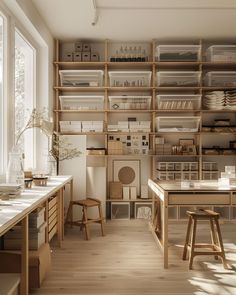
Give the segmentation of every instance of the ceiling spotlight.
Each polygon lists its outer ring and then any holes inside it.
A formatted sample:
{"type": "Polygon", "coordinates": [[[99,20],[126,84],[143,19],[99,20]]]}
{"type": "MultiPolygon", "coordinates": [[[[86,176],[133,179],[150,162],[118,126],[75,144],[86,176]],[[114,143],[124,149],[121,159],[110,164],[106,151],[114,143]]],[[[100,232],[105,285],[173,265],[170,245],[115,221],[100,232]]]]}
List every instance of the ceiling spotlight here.
{"type": "Polygon", "coordinates": [[[96,0],[92,0],[92,2],[94,10],[94,15],[92,23],[93,26],[95,26],[98,20],[98,13],[97,9],[96,0]]]}

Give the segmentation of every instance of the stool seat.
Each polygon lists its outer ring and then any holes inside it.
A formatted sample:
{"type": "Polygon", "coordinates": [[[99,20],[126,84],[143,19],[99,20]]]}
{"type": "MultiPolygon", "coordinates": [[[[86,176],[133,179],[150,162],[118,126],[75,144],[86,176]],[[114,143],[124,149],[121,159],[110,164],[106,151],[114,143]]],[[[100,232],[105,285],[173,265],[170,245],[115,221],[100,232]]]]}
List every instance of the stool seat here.
{"type": "Polygon", "coordinates": [[[189,218],[186,237],[183,254],[183,260],[186,260],[187,256],[187,252],[189,252],[189,269],[192,269],[193,258],[198,255],[214,255],[217,260],[219,255],[221,257],[224,268],[228,269],[228,267],[225,256],[222,238],[219,223],[220,214],[211,210],[201,209],[196,211],[186,211],[189,218]],[[211,244],[203,243],[195,243],[196,238],[197,220],[209,220],[210,224],[211,244]],[[204,249],[204,251],[197,251],[198,248],[204,249]],[[194,228],[191,230],[192,226],[194,228]],[[191,239],[189,238],[191,234],[191,239]]]}
{"type": "Polygon", "coordinates": [[[101,205],[101,201],[97,199],[93,198],[88,198],[81,200],[71,201],[68,209],[67,218],[67,222],[71,224],[71,228],[74,225],[80,226],[81,231],[84,227],[85,231],[85,236],[88,241],[90,237],[90,236],[88,224],[93,223],[100,223],[102,236],[104,236],[105,235],[104,230],[104,225],[101,205]],[[82,219],[73,221],[73,206],[75,205],[82,206],[82,210],[83,214],[82,219]],[[97,207],[98,209],[98,217],[93,219],[89,218],[88,217],[87,209],[92,207],[97,207]]]}
{"type": "Polygon", "coordinates": [[[89,198],[87,199],[75,201],[72,201],[74,205],[75,204],[83,206],[90,207],[98,206],[101,202],[93,199],[89,199],[89,198]]]}

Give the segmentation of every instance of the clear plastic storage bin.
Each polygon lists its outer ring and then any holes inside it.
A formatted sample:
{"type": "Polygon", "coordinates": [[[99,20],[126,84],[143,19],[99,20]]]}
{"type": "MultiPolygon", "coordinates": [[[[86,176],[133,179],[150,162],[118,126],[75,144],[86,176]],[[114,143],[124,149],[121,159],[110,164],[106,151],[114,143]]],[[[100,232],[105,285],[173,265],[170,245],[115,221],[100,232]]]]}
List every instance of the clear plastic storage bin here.
{"type": "Polygon", "coordinates": [[[59,96],[60,102],[61,110],[103,110],[104,106],[104,96],[88,96],[82,95],[84,96],[59,96]]]}
{"type": "Polygon", "coordinates": [[[186,95],[182,94],[184,95],[158,95],[156,96],[157,102],[157,108],[161,110],[161,109],[170,110],[196,110],[201,108],[201,95],[186,95]]]}
{"type": "Polygon", "coordinates": [[[157,131],[160,132],[198,132],[199,129],[200,117],[192,116],[188,116],[190,117],[156,117],[156,121],[157,131]]]}
{"type": "Polygon", "coordinates": [[[128,202],[111,202],[111,219],[130,219],[130,203],[128,202]]]}
{"type": "Polygon", "coordinates": [[[206,86],[226,87],[236,86],[236,71],[214,71],[206,73],[206,74],[204,78],[204,82],[206,86]]]}
{"type": "Polygon", "coordinates": [[[198,86],[200,82],[201,72],[197,71],[161,71],[157,72],[157,86],[174,87],[182,87],[186,86],[187,87],[191,87],[198,86]]]}
{"type": "Polygon", "coordinates": [[[206,51],[206,55],[207,61],[216,62],[220,62],[224,61],[227,62],[232,61],[236,61],[236,45],[212,45],[214,46],[210,46],[206,51]]]}
{"type": "Polygon", "coordinates": [[[81,132],[81,121],[61,121],[59,122],[60,126],[60,131],[63,132],[73,133],[74,132],[81,132]]]}
{"type": "Polygon", "coordinates": [[[104,71],[102,70],[60,70],[59,72],[61,84],[61,86],[80,87],[95,87],[102,86],[103,84],[103,79],[104,71]]]}
{"type": "Polygon", "coordinates": [[[145,110],[150,109],[151,97],[152,96],[109,96],[109,106],[110,110],[124,110],[128,109],[129,110],[136,109],[145,110]]]}
{"type": "Polygon", "coordinates": [[[198,61],[200,58],[200,46],[198,45],[160,45],[156,47],[156,60],[161,61],[198,61]]]}
{"type": "Polygon", "coordinates": [[[115,87],[149,87],[151,82],[151,78],[152,72],[150,71],[111,71],[108,73],[109,75],[110,86],[115,87]]]}

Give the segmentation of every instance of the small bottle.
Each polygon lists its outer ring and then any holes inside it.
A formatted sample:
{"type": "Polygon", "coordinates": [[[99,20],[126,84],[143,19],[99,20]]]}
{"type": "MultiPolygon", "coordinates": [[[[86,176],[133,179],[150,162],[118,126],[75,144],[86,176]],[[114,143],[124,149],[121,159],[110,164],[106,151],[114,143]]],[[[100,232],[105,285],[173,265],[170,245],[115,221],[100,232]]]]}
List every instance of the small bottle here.
{"type": "Polygon", "coordinates": [[[127,45],[124,49],[124,61],[127,62],[128,60],[128,52],[127,45]]]}
{"type": "Polygon", "coordinates": [[[123,62],[125,61],[124,50],[122,46],[121,45],[120,51],[120,55],[119,53],[120,57],[120,60],[118,61],[123,62]]]}
{"type": "Polygon", "coordinates": [[[135,45],[133,52],[133,57],[132,61],[135,61],[133,62],[137,61],[137,49],[135,45]]]}
{"type": "Polygon", "coordinates": [[[137,57],[137,61],[140,62],[142,61],[142,56],[141,58],[142,54],[141,46],[139,46],[138,51],[137,57]]]}
{"type": "Polygon", "coordinates": [[[127,59],[128,62],[131,62],[132,60],[132,47],[129,47],[127,59]]]}
{"type": "Polygon", "coordinates": [[[118,50],[116,50],[115,58],[115,62],[120,62],[121,60],[120,53],[119,55],[118,50]]]}
{"type": "Polygon", "coordinates": [[[116,59],[115,55],[111,55],[110,60],[110,62],[115,62],[116,60],[114,59],[116,59]]]}
{"type": "Polygon", "coordinates": [[[9,160],[6,173],[6,182],[9,183],[19,184],[23,189],[24,187],[24,171],[23,167],[22,154],[18,152],[14,152],[14,151],[9,153],[9,160]]]}
{"type": "Polygon", "coordinates": [[[141,57],[141,61],[143,62],[148,61],[147,54],[146,56],[146,52],[144,49],[141,57]]]}

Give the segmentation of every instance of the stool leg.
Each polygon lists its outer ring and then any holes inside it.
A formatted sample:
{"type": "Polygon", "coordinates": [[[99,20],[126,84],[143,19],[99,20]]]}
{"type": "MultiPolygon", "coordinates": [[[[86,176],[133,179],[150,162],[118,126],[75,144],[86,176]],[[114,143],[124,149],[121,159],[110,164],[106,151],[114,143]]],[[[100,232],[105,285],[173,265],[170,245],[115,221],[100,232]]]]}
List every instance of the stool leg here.
{"type": "Polygon", "coordinates": [[[85,232],[86,238],[88,241],[90,238],[89,230],[88,225],[87,211],[87,207],[82,208],[84,209],[84,219],[83,223],[85,228],[85,232]]]}
{"type": "MultiPolygon", "coordinates": [[[[215,229],[214,225],[213,220],[212,218],[209,219],[211,230],[211,238],[212,244],[217,246],[217,241],[215,229]]],[[[214,256],[216,260],[218,260],[218,256],[216,255],[214,256]]]]}
{"type": "Polygon", "coordinates": [[[183,255],[182,259],[185,260],[187,259],[187,255],[189,242],[190,234],[191,230],[192,220],[190,216],[189,217],[187,229],[186,237],[184,246],[183,255]]]}
{"type": "Polygon", "coordinates": [[[66,221],[69,223],[70,223],[71,229],[73,226],[72,214],[73,206],[71,202],[70,201],[69,207],[67,213],[66,221]]]}
{"type": "Polygon", "coordinates": [[[193,260],[194,256],[195,248],[196,230],[197,224],[197,219],[195,218],[193,218],[193,227],[191,239],[191,243],[189,263],[189,269],[192,269],[193,260]]]}
{"type": "Polygon", "coordinates": [[[216,226],[218,238],[219,244],[221,251],[221,256],[223,265],[225,269],[228,269],[227,261],[226,261],[224,249],[221,233],[220,229],[219,222],[218,218],[214,218],[216,226]]]}
{"type": "Polygon", "coordinates": [[[101,204],[98,205],[99,215],[101,227],[102,236],[105,236],[104,226],[103,221],[103,217],[102,213],[101,204]]]}

